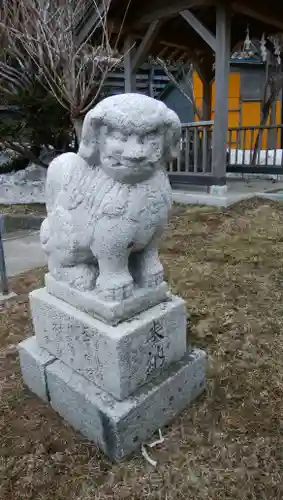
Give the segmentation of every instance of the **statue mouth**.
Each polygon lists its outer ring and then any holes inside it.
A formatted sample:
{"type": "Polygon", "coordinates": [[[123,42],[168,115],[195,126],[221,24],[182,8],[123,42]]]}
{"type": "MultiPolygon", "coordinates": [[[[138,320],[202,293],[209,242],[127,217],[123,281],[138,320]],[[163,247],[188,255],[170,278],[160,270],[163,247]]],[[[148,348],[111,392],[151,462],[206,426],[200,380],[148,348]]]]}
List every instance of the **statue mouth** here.
{"type": "Polygon", "coordinates": [[[156,163],[151,162],[142,160],[140,161],[138,160],[134,161],[136,160],[131,161],[122,159],[122,161],[120,160],[116,160],[112,163],[112,167],[115,168],[121,168],[130,169],[134,171],[146,170],[150,170],[154,169],[156,163]]]}
{"type": "Polygon", "coordinates": [[[116,169],[127,170],[134,172],[140,172],[144,170],[150,170],[153,168],[150,164],[146,163],[147,164],[135,162],[126,162],[120,163],[120,162],[112,165],[112,168],[116,169]]]}

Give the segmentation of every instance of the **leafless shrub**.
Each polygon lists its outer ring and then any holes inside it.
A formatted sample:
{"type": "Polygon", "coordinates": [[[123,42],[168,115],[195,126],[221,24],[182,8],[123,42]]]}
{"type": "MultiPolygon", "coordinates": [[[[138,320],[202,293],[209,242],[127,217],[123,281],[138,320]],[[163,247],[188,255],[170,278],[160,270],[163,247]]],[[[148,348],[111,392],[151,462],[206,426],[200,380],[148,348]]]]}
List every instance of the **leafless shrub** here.
{"type": "Polygon", "coordinates": [[[0,93],[8,98],[12,94],[31,84],[34,75],[69,113],[78,135],[80,134],[80,123],[83,116],[97,101],[108,73],[121,62],[121,58],[117,52],[111,41],[107,18],[111,0],[104,0],[99,3],[93,0],[3,0],[1,9],[0,26],[0,41],[2,47],[0,61],[0,93]],[[81,38],[78,27],[83,14],[92,6],[92,19],[91,28],[85,38],[81,38]]]}

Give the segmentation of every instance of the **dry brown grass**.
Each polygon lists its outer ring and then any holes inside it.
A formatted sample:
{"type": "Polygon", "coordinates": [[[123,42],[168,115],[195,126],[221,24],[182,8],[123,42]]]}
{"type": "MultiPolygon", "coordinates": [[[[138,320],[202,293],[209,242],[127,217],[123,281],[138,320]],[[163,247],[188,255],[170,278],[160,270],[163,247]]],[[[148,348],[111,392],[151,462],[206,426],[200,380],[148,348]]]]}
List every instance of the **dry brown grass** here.
{"type": "Polygon", "coordinates": [[[0,204],[0,214],[25,215],[45,215],[46,211],[45,205],[43,204],[38,203],[34,203],[32,204],[8,205],[4,205],[0,204]]]}
{"type": "Polygon", "coordinates": [[[32,331],[26,293],[40,285],[43,272],[39,270],[13,280],[13,289],[21,294],[19,299],[4,306],[0,318],[1,370],[0,445],[1,452],[0,475],[0,498],[4,500],[64,500],[132,499],[169,500],[234,500],[283,499],[283,307],[282,303],[283,205],[255,200],[240,204],[223,213],[208,209],[191,207],[176,212],[163,243],[162,254],[168,279],[174,291],[180,294],[186,299],[191,316],[189,335],[192,343],[205,348],[209,355],[208,392],[165,430],[165,443],[154,454],[160,465],[154,471],[139,455],[114,465],[104,458],[96,448],[76,435],[51,409],[29,393],[22,385],[14,345],[32,331]]]}

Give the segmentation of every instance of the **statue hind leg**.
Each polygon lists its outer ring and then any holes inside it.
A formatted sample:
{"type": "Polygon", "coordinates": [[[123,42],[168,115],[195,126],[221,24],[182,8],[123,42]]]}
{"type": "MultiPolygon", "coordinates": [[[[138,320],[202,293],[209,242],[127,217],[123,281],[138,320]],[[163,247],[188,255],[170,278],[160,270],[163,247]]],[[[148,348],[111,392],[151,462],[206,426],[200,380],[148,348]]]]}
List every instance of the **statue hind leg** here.
{"type": "Polygon", "coordinates": [[[68,221],[67,217],[61,217],[56,213],[45,219],[41,229],[41,240],[42,246],[48,258],[48,268],[51,275],[55,280],[65,282],[71,287],[86,291],[94,290],[98,274],[98,264],[86,242],[81,241],[72,224],[68,221]]]}
{"type": "Polygon", "coordinates": [[[130,269],[136,283],[141,287],[150,288],[158,286],[163,282],[164,278],[164,269],[159,257],[157,243],[160,235],[156,234],[147,246],[141,251],[134,253],[130,256],[130,269]]]}

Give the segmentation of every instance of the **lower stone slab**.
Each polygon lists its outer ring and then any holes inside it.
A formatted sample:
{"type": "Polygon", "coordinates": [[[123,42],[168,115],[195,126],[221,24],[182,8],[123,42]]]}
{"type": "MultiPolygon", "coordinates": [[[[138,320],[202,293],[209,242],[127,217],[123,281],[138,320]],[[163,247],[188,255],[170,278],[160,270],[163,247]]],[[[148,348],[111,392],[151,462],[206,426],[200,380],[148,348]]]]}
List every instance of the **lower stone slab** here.
{"type": "Polygon", "coordinates": [[[46,368],[49,364],[54,362],[56,358],[38,345],[35,336],[33,336],[21,342],[18,346],[22,376],[26,384],[30,389],[35,394],[45,401],[49,401],[49,398],[46,380],[46,368]]]}
{"type": "Polygon", "coordinates": [[[205,381],[206,354],[199,350],[193,350],[181,360],[163,371],[162,375],[150,382],[126,400],[118,401],[58,360],[46,367],[46,378],[51,405],[61,416],[77,430],[90,440],[96,442],[109,458],[113,460],[118,460],[131,453],[150,437],[154,431],[168,423],[192,401],[205,390],[205,381]]]}

